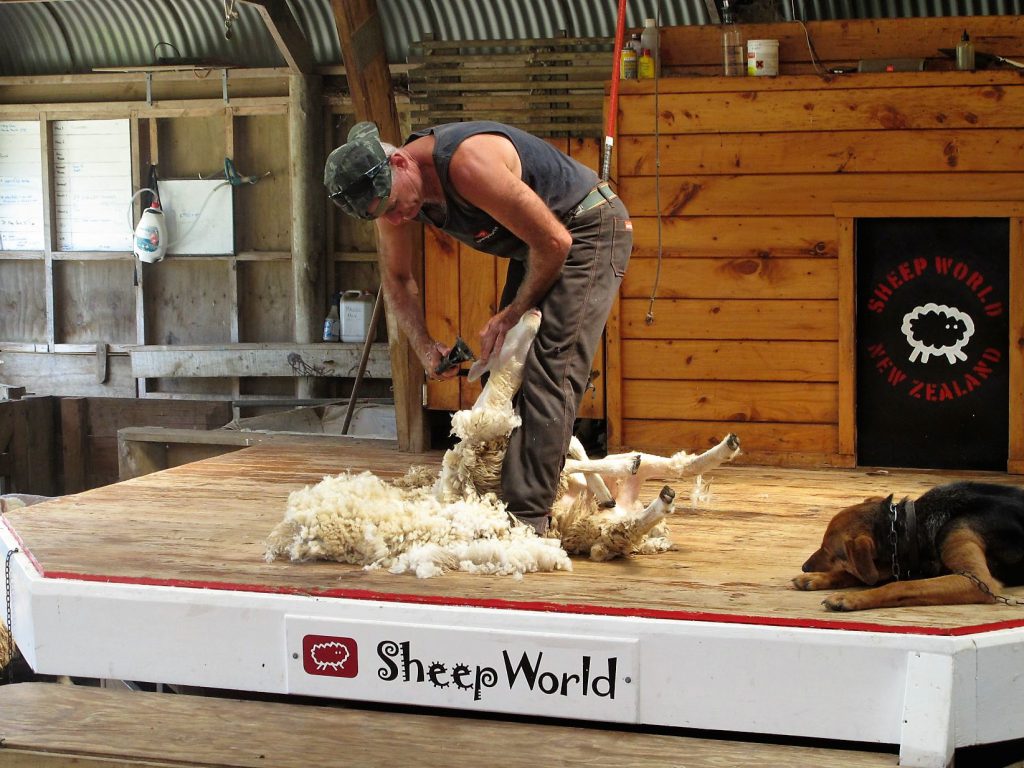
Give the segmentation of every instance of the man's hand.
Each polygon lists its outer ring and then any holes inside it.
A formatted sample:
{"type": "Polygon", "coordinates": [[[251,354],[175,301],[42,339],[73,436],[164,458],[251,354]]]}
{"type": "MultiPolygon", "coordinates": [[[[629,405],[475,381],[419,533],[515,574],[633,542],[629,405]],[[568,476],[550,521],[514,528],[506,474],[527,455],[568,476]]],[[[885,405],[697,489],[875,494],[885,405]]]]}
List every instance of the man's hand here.
{"type": "Polygon", "coordinates": [[[454,378],[459,375],[459,368],[456,366],[440,374],[436,373],[436,369],[443,359],[452,349],[439,342],[434,341],[423,352],[420,356],[421,362],[423,363],[425,375],[428,380],[440,381],[454,378]]]}
{"type": "Polygon", "coordinates": [[[479,333],[481,353],[479,358],[482,363],[486,363],[492,355],[498,354],[503,346],[506,334],[516,325],[520,318],[522,313],[518,313],[510,306],[490,318],[479,333]]]}

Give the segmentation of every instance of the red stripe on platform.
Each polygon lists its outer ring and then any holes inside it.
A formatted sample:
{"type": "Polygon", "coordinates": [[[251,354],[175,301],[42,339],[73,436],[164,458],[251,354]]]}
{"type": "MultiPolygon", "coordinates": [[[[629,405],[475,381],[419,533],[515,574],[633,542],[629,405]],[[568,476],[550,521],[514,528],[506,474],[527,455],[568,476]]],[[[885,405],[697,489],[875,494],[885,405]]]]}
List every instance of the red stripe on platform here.
{"type": "Polygon", "coordinates": [[[842,622],[833,620],[803,619],[694,611],[682,611],[630,608],[583,604],[430,596],[346,589],[306,590],[288,587],[270,587],[240,583],[158,579],[145,577],[120,577],[59,571],[44,572],[36,565],[45,578],[118,584],[291,595],[427,605],[457,606],[598,616],[609,616],[799,628],[942,636],[959,636],[1015,628],[1024,626],[1024,618],[959,627],[932,627],[912,625],[890,625],[861,621],[842,622]]]}
{"type": "Polygon", "coordinates": [[[27,558],[35,569],[41,576],[45,576],[44,572],[41,566],[34,556],[24,543],[22,539],[12,526],[10,522],[6,516],[0,516],[0,519],[9,533],[14,539],[20,552],[27,558]]]}

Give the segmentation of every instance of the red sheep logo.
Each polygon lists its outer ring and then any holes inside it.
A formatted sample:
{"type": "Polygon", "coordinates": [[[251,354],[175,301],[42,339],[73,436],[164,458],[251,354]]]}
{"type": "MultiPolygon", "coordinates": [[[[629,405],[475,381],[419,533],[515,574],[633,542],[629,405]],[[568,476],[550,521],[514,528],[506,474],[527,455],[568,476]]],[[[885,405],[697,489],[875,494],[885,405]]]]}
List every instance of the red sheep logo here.
{"type": "Polygon", "coordinates": [[[904,316],[901,329],[912,350],[909,356],[910,362],[916,362],[919,356],[922,363],[927,363],[931,355],[944,356],[952,366],[957,359],[967,361],[967,355],[962,351],[974,334],[975,328],[972,318],[956,308],[930,302],[922,306],[918,306],[904,316]]]}
{"type": "Polygon", "coordinates": [[[355,677],[358,672],[357,644],[353,638],[313,635],[306,635],[303,639],[303,669],[309,674],[342,677],[355,677]]]}

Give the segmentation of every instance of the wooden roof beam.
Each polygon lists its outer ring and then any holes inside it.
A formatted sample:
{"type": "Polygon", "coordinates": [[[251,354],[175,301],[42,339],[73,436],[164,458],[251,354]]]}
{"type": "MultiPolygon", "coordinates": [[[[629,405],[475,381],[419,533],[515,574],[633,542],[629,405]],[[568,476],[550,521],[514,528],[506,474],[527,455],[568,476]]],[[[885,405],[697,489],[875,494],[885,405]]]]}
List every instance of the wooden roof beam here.
{"type": "MultiPolygon", "coordinates": [[[[346,75],[355,115],[357,121],[369,120],[376,123],[385,142],[401,145],[401,130],[376,0],[330,0],[335,17],[346,75]]],[[[392,314],[388,311],[386,318],[388,333],[399,450],[421,452],[430,447],[426,416],[422,403],[423,371],[419,361],[392,314]]],[[[421,289],[423,285],[422,247],[419,258],[413,269],[413,275],[421,289]]]]}
{"type": "Polygon", "coordinates": [[[249,0],[256,7],[287,64],[288,68],[295,74],[311,74],[313,66],[313,59],[311,46],[302,33],[296,20],[285,0],[249,0]]]}

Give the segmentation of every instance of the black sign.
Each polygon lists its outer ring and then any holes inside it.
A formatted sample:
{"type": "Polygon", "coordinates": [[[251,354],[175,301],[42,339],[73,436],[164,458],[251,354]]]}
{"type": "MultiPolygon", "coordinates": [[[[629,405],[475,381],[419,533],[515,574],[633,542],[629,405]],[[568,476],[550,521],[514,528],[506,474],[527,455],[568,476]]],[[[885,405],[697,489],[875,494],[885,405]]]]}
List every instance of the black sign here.
{"type": "Polygon", "coordinates": [[[1009,220],[994,218],[887,218],[858,220],[856,227],[857,317],[857,452],[860,465],[906,467],[1005,470],[1008,456],[1009,220]]]}

